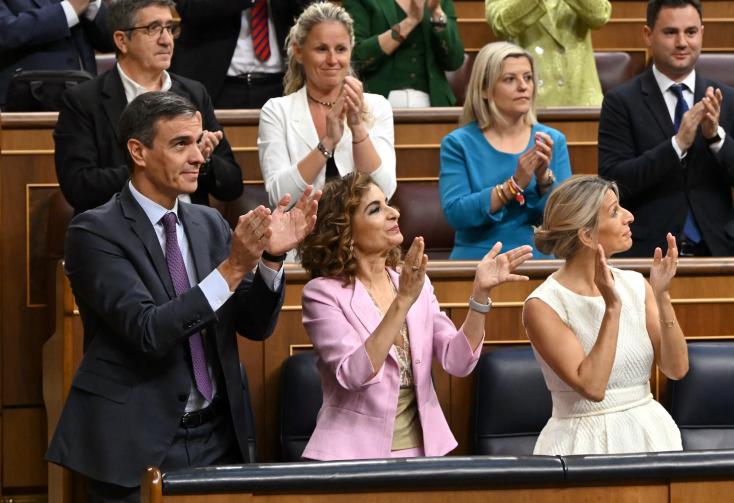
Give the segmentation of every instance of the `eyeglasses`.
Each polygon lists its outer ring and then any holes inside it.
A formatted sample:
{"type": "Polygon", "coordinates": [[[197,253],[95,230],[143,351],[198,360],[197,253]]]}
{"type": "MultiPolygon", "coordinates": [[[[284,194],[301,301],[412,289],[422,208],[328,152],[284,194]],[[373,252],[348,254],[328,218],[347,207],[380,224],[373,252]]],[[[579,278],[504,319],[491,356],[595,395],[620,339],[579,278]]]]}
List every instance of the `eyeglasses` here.
{"type": "Polygon", "coordinates": [[[181,34],[181,27],[179,22],[173,22],[169,24],[162,24],[156,21],[146,26],[141,26],[124,28],[119,31],[131,32],[137,30],[142,30],[148,37],[155,38],[159,38],[162,34],[164,30],[175,39],[181,34]]]}

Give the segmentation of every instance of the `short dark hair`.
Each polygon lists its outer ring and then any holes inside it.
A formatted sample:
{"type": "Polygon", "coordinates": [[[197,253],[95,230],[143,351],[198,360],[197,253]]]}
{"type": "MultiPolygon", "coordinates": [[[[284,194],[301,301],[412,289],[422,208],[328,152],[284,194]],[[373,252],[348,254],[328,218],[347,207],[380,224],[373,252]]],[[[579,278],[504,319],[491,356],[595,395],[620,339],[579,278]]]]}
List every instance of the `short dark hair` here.
{"type": "Polygon", "coordinates": [[[646,22],[648,27],[652,29],[657,19],[659,12],[663,7],[678,8],[682,8],[689,5],[694,7],[698,13],[701,20],[703,19],[702,12],[702,6],[700,0],[648,0],[646,22]]]}
{"type": "Polygon", "coordinates": [[[127,152],[127,142],[131,139],[137,139],[148,148],[152,148],[154,139],[157,133],[157,128],[159,120],[169,120],[180,116],[191,117],[197,113],[197,109],[188,99],[170,92],[155,91],[142,94],[129,103],[121,115],[119,122],[120,136],[124,150],[127,152]]]}

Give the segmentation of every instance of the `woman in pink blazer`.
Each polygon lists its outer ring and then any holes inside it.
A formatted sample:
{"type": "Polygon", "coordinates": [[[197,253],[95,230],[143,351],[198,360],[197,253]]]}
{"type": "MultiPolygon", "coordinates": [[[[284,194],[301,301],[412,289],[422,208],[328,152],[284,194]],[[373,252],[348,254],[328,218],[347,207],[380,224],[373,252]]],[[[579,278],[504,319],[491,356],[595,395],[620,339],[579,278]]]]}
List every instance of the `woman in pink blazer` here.
{"type": "Polygon", "coordinates": [[[388,457],[435,456],[447,454],[457,445],[440,407],[431,378],[431,364],[434,357],[449,374],[465,377],[472,371],[480,355],[486,314],[491,306],[490,289],[503,282],[528,279],[511,272],[531,256],[531,247],[523,246],[500,255],[501,244],[497,243],[478,264],[466,319],[458,331],[451,320],[441,311],[431,285],[425,275],[427,260],[422,237],[416,238],[401,263],[400,249],[403,239],[398,223],[399,211],[389,206],[383,191],[364,174],[354,173],[327,183],[320,201],[316,227],[299,248],[302,265],[314,278],[304,287],[302,300],[304,326],[319,355],[323,400],[315,429],[303,454],[305,458],[321,460],[356,459],[388,457]]]}

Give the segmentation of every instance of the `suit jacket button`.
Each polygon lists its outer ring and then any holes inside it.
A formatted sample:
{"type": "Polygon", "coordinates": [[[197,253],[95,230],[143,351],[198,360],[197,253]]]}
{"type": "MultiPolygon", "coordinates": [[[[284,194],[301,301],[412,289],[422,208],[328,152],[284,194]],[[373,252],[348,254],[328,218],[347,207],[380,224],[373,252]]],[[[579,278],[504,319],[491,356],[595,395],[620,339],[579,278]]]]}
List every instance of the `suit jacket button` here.
{"type": "Polygon", "coordinates": [[[179,402],[185,402],[188,400],[188,396],[189,395],[181,393],[183,394],[179,394],[178,397],[179,402]]]}

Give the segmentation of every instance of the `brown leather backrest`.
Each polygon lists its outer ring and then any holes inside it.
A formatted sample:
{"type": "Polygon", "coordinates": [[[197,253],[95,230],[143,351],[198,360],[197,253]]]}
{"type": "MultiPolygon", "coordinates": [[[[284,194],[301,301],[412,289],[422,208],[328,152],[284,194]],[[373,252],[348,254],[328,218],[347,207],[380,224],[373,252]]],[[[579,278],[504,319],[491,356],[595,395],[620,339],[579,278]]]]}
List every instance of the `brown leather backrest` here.
{"type": "Polygon", "coordinates": [[[701,75],[734,88],[734,53],[701,53],[695,68],[701,75]]]}
{"type": "Polygon", "coordinates": [[[403,249],[407,250],[416,236],[423,236],[425,243],[425,253],[432,259],[447,259],[454,244],[454,230],[450,227],[445,218],[441,207],[438,189],[438,183],[434,181],[399,181],[391,203],[400,210],[399,226],[404,237],[403,249]]]}
{"type": "Polygon", "coordinates": [[[454,71],[445,73],[448,82],[452,91],[456,97],[456,106],[463,106],[466,94],[466,90],[470,77],[476,55],[476,53],[465,53],[464,62],[460,68],[454,71]]]}
{"type": "Polygon", "coordinates": [[[612,88],[632,78],[640,73],[645,69],[644,58],[633,58],[628,52],[595,52],[594,54],[597,70],[603,93],[605,93],[612,88]]]}
{"type": "Polygon", "coordinates": [[[267,193],[263,184],[250,184],[246,183],[243,188],[243,192],[238,199],[224,203],[210,199],[210,204],[218,209],[230,225],[233,230],[236,226],[239,216],[244,214],[260,205],[269,207],[269,202],[267,193]]]}

